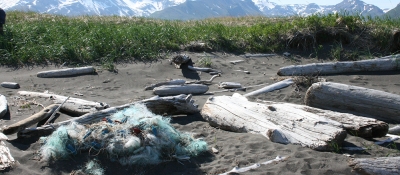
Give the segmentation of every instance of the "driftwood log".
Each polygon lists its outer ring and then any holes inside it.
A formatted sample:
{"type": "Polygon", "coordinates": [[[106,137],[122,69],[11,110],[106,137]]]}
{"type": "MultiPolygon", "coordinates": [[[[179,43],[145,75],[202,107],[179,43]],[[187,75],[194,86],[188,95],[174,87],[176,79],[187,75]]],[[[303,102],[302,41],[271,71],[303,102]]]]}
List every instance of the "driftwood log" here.
{"type": "Polygon", "coordinates": [[[216,72],[221,73],[221,71],[215,69],[209,68],[195,67],[188,65],[188,69],[192,70],[192,71],[207,72],[216,72]]]}
{"type": "Polygon", "coordinates": [[[20,87],[21,86],[17,83],[13,82],[3,82],[2,81],[1,86],[5,88],[15,89],[19,89],[20,87]]]}
{"type": "Polygon", "coordinates": [[[399,161],[400,163],[400,157],[378,157],[376,158],[359,158],[351,159],[349,162],[350,167],[352,167],[354,171],[355,171],[360,174],[369,175],[392,175],[399,174],[400,170],[400,166],[399,161]]]}
{"type": "Polygon", "coordinates": [[[315,114],[338,122],[342,124],[344,129],[350,134],[359,137],[367,138],[384,137],[388,132],[389,125],[382,121],[371,118],[359,116],[347,113],[343,113],[311,107],[305,105],[301,105],[289,103],[282,103],[267,101],[263,101],[259,100],[256,102],[260,102],[269,105],[279,105],[287,107],[289,109],[294,109],[303,111],[315,114]]]}
{"type": "Polygon", "coordinates": [[[8,137],[2,133],[0,131],[0,170],[4,170],[11,167],[15,164],[15,160],[11,154],[9,149],[4,142],[6,140],[8,140],[8,137]]]}
{"type": "Polygon", "coordinates": [[[92,66],[88,66],[86,67],[68,68],[67,69],[53,70],[39,72],[37,73],[37,77],[44,78],[50,78],[65,77],[76,76],[81,75],[94,74],[96,71],[94,67],[92,66]]]}
{"type": "Polygon", "coordinates": [[[154,84],[149,85],[151,86],[147,86],[146,85],[145,90],[152,90],[156,87],[162,86],[165,85],[181,85],[185,84],[186,80],[180,79],[174,79],[166,82],[162,82],[154,84]]]}
{"type": "Polygon", "coordinates": [[[325,109],[333,110],[371,117],[384,121],[391,122],[400,122],[400,95],[398,95],[382,91],[360,87],[337,83],[329,82],[318,82],[320,83],[315,83],[307,90],[305,98],[305,104],[309,106],[325,109]]]}
{"type": "Polygon", "coordinates": [[[199,112],[199,110],[192,99],[192,95],[177,95],[179,96],[160,97],[156,96],[152,98],[119,106],[113,107],[85,114],[79,117],[49,125],[45,125],[40,127],[32,128],[28,128],[17,133],[19,138],[26,138],[30,137],[41,136],[50,134],[57,128],[62,125],[66,125],[72,123],[70,122],[75,122],[83,124],[88,124],[100,121],[104,118],[110,116],[115,113],[119,111],[129,107],[135,104],[143,104],[151,111],[156,114],[162,115],[167,114],[167,115],[184,114],[191,114],[199,112]]]}
{"type": "Polygon", "coordinates": [[[238,94],[231,96],[222,96],[210,97],[202,108],[201,114],[212,126],[216,126],[222,129],[238,132],[247,132],[261,134],[273,142],[288,144],[296,144],[313,149],[322,151],[331,150],[333,144],[340,146],[346,137],[346,133],[341,123],[328,119],[320,115],[298,109],[289,107],[283,104],[274,104],[268,105],[249,101],[244,97],[238,94]]]}
{"type": "Polygon", "coordinates": [[[3,116],[7,113],[8,109],[8,105],[7,100],[5,96],[0,94],[0,118],[5,117],[3,116]]]}
{"type": "MultiPolygon", "coordinates": [[[[108,108],[110,106],[109,105],[103,102],[95,102],[81,99],[77,98],[71,98],[60,108],[67,113],[68,113],[76,115],[80,115],[108,108]]],[[[18,94],[22,96],[33,97],[48,98],[54,102],[52,103],[59,104],[60,104],[64,102],[67,97],[65,96],[53,94],[36,92],[24,91],[19,91],[18,94]]]]}
{"type": "Polygon", "coordinates": [[[223,82],[219,83],[218,87],[220,88],[229,89],[238,88],[242,88],[242,85],[240,83],[234,82],[223,82]]]}
{"type": "Polygon", "coordinates": [[[277,74],[281,76],[299,76],[316,75],[320,75],[335,74],[356,72],[375,71],[391,71],[400,69],[400,55],[394,55],[394,56],[382,58],[368,60],[354,61],[334,62],[322,63],[315,63],[303,65],[293,65],[280,68],[277,74]]]}
{"type": "Polygon", "coordinates": [[[280,89],[287,87],[294,83],[293,80],[294,79],[289,78],[273,84],[257,90],[243,95],[246,97],[254,96],[269,92],[280,89]]]}
{"type": "Polygon", "coordinates": [[[389,134],[393,134],[400,135],[400,125],[396,125],[398,126],[395,126],[391,128],[390,127],[388,132],[389,134]]]}
{"type": "Polygon", "coordinates": [[[187,84],[183,85],[169,85],[157,87],[153,89],[153,93],[156,95],[163,96],[169,96],[183,94],[203,94],[209,90],[209,87],[205,85],[199,84],[187,84]]]}
{"type": "Polygon", "coordinates": [[[37,123],[51,116],[55,111],[58,107],[60,105],[54,104],[51,105],[47,107],[35,114],[16,123],[12,124],[8,126],[3,129],[3,133],[7,135],[13,134],[18,132],[19,131],[23,130],[28,127],[37,123]]]}

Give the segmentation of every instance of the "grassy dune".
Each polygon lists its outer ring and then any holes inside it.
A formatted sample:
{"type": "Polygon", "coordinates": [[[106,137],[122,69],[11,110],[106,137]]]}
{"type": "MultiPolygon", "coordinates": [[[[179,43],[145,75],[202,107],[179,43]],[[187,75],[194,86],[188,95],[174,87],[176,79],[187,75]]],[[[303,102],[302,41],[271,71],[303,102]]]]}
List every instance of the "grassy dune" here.
{"type": "Polygon", "coordinates": [[[92,64],[100,64],[111,69],[115,63],[130,61],[147,61],[166,58],[169,53],[177,51],[190,51],[189,44],[195,42],[204,42],[209,50],[236,53],[277,53],[287,51],[297,51],[313,57],[317,57],[321,59],[350,60],[355,60],[370,56],[378,56],[398,53],[400,49],[400,19],[365,18],[361,16],[340,15],[336,14],[324,16],[318,15],[303,17],[270,18],[262,17],[218,18],[194,21],[172,21],[135,17],[97,17],[91,16],[71,17],[15,11],[7,13],[7,22],[4,35],[0,37],[0,64],[6,66],[20,66],[58,64],[66,63],[75,65],[92,64]]]}

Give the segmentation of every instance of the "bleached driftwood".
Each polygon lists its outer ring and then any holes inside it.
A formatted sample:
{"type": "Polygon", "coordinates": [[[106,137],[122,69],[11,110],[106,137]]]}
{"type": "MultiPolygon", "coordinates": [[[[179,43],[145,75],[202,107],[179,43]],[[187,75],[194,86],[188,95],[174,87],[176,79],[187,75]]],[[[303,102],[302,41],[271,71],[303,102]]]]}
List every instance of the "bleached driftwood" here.
{"type": "Polygon", "coordinates": [[[135,104],[143,104],[152,112],[156,114],[162,115],[166,114],[168,115],[183,114],[191,114],[199,112],[199,110],[192,99],[192,95],[180,95],[176,96],[160,97],[157,96],[144,100],[105,109],[85,114],[79,117],[73,118],[72,119],[35,128],[28,128],[17,133],[19,138],[24,138],[36,136],[40,136],[47,135],[53,132],[57,128],[62,125],[70,124],[71,122],[75,122],[83,124],[89,124],[100,121],[104,118],[110,116],[115,113],[119,111],[129,107],[135,104]]]}
{"type": "Polygon", "coordinates": [[[398,126],[395,126],[391,128],[390,127],[388,132],[389,134],[393,134],[400,135],[400,125],[396,125],[398,126]]]}
{"type": "Polygon", "coordinates": [[[8,137],[2,133],[0,131],[0,170],[3,170],[9,168],[13,166],[15,162],[15,160],[11,154],[9,149],[4,142],[4,140],[8,140],[8,137]]]}
{"type": "Polygon", "coordinates": [[[46,125],[50,122],[55,118],[56,114],[65,103],[70,97],[69,95],[64,101],[64,102],[59,105],[47,120],[44,124],[45,125],[46,125]]]}
{"type": "Polygon", "coordinates": [[[16,123],[10,125],[4,128],[2,132],[7,135],[13,134],[28,127],[37,123],[51,116],[55,111],[58,107],[60,105],[54,104],[51,105],[47,107],[35,114],[16,123]]]}
{"type": "Polygon", "coordinates": [[[208,68],[194,67],[189,65],[188,68],[189,69],[194,71],[207,72],[216,72],[221,73],[221,71],[210,68],[208,68]]]}
{"type": "Polygon", "coordinates": [[[254,57],[265,57],[276,56],[276,54],[245,54],[246,59],[247,58],[254,57]]]}
{"type": "Polygon", "coordinates": [[[227,89],[238,88],[242,88],[242,85],[240,83],[234,82],[223,82],[219,83],[218,87],[221,88],[227,89]]]}
{"type": "Polygon", "coordinates": [[[203,94],[208,91],[209,87],[205,85],[199,84],[187,84],[183,85],[170,85],[157,87],[153,89],[153,93],[156,95],[163,96],[167,96],[183,94],[203,94]]]}
{"type": "Polygon", "coordinates": [[[89,66],[85,67],[69,68],[65,69],[53,70],[39,72],[37,73],[37,77],[44,78],[49,78],[66,77],[75,76],[89,74],[94,74],[96,71],[94,67],[92,66],[89,66]]]}
{"type": "Polygon", "coordinates": [[[267,86],[258,90],[245,94],[243,95],[246,97],[259,95],[260,94],[269,92],[280,89],[287,87],[294,83],[293,80],[294,79],[289,78],[273,84],[267,86]]]}
{"type": "Polygon", "coordinates": [[[8,109],[8,105],[7,100],[5,96],[0,94],[0,118],[1,118],[7,113],[8,109]]]}
{"type": "Polygon", "coordinates": [[[228,175],[241,173],[246,172],[250,170],[259,168],[262,165],[266,165],[279,162],[285,161],[289,157],[283,157],[277,156],[275,159],[267,161],[262,163],[257,163],[246,167],[238,168],[240,167],[235,167],[231,170],[222,174],[218,174],[221,175],[228,175]]]}
{"type": "Polygon", "coordinates": [[[221,75],[219,72],[217,75],[213,75],[210,79],[211,80],[203,80],[187,81],[184,83],[188,84],[201,84],[208,85],[212,84],[212,82],[216,77],[220,77],[221,75]]]}
{"type": "Polygon", "coordinates": [[[249,101],[244,97],[238,94],[231,96],[222,96],[210,97],[202,108],[201,114],[212,126],[216,126],[222,129],[238,132],[247,132],[261,134],[273,142],[288,144],[296,144],[322,151],[331,150],[331,144],[341,145],[347,135],[341,123],[331,120],[317,114],[299,109],[289,107],[280,103],[268,105],[249,101]]]}
{"type": "Polygon", "coordinates": [[[368,175],[392,175],[399,174],[400,171],[400,167],[399,163],[400,161],[400,157],[377,157],[375,158],[359,158],[351,159],[349,162],[349,166],[353,168],[353,170],[357,172],[358,173],[368,175]]]}
{"type": "Polygon", "coordinates": [[[369,117],[373,117],[380,120],[393,122],[400,122],[400,95],[398,95],[382,91],[338,83],[330,82],[319,82],[314,84],[306,91],[305,102],[306,105],[320,108],[325,109],[334,110],[344,112],[357,113],[357,115],[364,115],[369,117]]]}
{"type": "Polygon", "coordinates": [[[171,63],[173,63],[177,69],[179,69],[181,65],[187,63],[190,59],[191,61],[190,57],[189,57],[186,55],[180,55],[182,54],[175,56],[171,59],[171,63]]]}
{"type": "Polygon", "coordinates": [[[17,83],[13,82],[3,82],[2,81],[1,86],[5,88],[15,89],[19,89],[20,87],[21,86],[17,83]]]}
{"type": "MultiPolygon", "coordinates": [[[[109,106],[109,105],[103,102],[95,102],[81,99],[77,98],[70,98],[60,109],[68,113],[70,113],[76,115],[80,115],[96,111],[110,107],[109,106]]],[[[48,98],[54,102],[52,103],[58,104],[62,104],[60,103],[64,102],[67,97],[65,96],[47,93],[34,92],[26,91],[19,91],[18,94],[23,96],[32,97],[48,98]]]]}
{"type": "Polygon", "coordinates": [[[335,74],[355,72],[372,71],[391,71],[400,69],[400,55],[398,55],[390,58],[378,59],[365,60],[357,61],[331,62],[323,63],[315,63],[303,65],[293,65],[280,68],[277,74],[281,76],[296,76],[319,75],[335,74]]]}
{"type": "Polygon", "coordinates": [[[162,82],[154,84],[149,85],[151,86],[147,86],[146,85],[145,90],[152,90],[156,87],[162,86],[165,85],[181,85],[185,84],[186,80],[180,79],[174,79],[166,82],[162,82]]]}
{"type": "Polygon", "coordinates": [[[238,72],[243,72],[247,74],[250,74],[250,72],[245,70],[234,70],[238,72]]]}
{"type": "Polygon", "coordinates": [[[230,63],[236,65],[234,64],[240,63],[245,61],[243,60],[233,60],[235,61],[230,61],[230,63]]]}

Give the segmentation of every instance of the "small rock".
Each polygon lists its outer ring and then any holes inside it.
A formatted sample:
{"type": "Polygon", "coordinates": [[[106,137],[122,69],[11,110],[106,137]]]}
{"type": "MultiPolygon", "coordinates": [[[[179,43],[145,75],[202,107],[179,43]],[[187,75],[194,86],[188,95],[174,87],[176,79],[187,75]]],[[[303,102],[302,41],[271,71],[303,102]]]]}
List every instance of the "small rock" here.
{"type": "Polygon", "coordinates": [[[218,154],[219,152],[219,150],[214,147],[212,147],[212,151],[214,154],[218,154]]]}

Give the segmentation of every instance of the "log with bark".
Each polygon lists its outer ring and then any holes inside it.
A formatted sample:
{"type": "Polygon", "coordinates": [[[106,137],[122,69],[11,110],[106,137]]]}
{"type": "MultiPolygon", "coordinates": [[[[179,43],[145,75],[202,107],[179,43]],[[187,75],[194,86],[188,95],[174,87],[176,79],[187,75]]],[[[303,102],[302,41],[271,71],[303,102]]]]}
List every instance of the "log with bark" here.
{"type": "Polygon", "coordinates": [[[400,95],[398,95],[382,91],[338,83],[330,82],[318,82],[320,83],[315,83],[307,90],[305,98],[305,105],[311,106],[319,108],[351,113],[368,117],[372,117],[383,121],[392,122],[400,122],[400,95]]]}
{"type": "Polygon", "coordinates": [[[187,84],[183,85],[170,85],[157,87],[153,89],[153,93],[156,95],[163,96],[169,96],[183,94],[203,94],[209,90],[209,87],[205,85],[199,84],[187,84]]]}
{"type": "Polygon", "coordinates": [[[273,142],[288,144],[296,144],[322,151],[331,150],[333,145],[341,145],[347,135],[341,123],[331,120],[319,115],[299,109],[289,107],[284,104],[272,104],[268,105],[249,101],[244,97],[238,94],[232,96],[222,96],[210,97],[202,108],[201,114],[212,126],[216,126],[222,129],[238,132],[247,132],[261,134],[273,142]]]}
{"type": "Polygon", "coordinates": [[[8,140],[8,137],[2,133],[0,131],[0,170],[4,170],[10,168],[15,164],[15,160],[11,154],[9,149],[4,142],[6,140],[8,140]]]}
{"type": "Polygon", "coordinates": [[[8,109],[8,105],[7,100],[5,96],[0,94],[0,118],[5,117],[3,116],[7,113],[8,109]]]}
{"type": "Polygon", "coordinates": [[[96,71],[94,67],[92,66],[88,66],[86,67],[68,68],[67,69],[53,70],[39,72],[37,73],[37,77],[44,78],[51,78],[64,77],[68,77],[81,75],[94,74],[96,71]]]}
{"type": "Polygon", "coordinates": [[[243,95],[246,97],[254,96],[269,92],[280,89],[287,87],[294,83],[292,78],[289,78],[273,84],[257,90],[251,92],[243,95]]]}
{"type": "MultiPolygon", "coordinates": [[[[81,99],[77,98],[70,98],[61,108],[61,110],[74,115],[82,115],[91,112],[97,111],[103,109],[105,109],[109,107],[109,105],[103,102],[95,102],[81,99]]],[[[34,92],[26,91],[19,91],[18,94],[22,96],[33,97],[48,98],[54,102],[52,103],[59,104],[60,104],[64,102],[67,97],[65,96],[47,93],[34,92]]]]}
{"type": "Polygon", "coordinates": [[[369,175],[392,175],[399,174],[400,170],[400,166],[399,161],[400,163],[400,157],[379,157],[375,158],[355,158],[350,160],[349,162],[349,166],[353,168],[353,170],[360,174],[369,175]]]}
{"type": "Polygon", "coordinates": [[[47,135],[51,134],[54,130],[60,126],[69,124],[72,122],[76,122],[82,124],[89,124],[101,121],[104,118],[110,116],[119,111],[127,108],[135,104],[143,104],[152,112],[156,114],[163,115],[187,114],[191,114],[199,112],[199,110],[192,99],[192,95],[177,95],[179,96],[160,97],[156,96],[151,98],[140,101],[135,102],[105,109],[85,114],[79,117],[49,125],[45,125],[40,127],[32,128],[28,128],[19,132],[17,136],[20,138],[26,138],[47,135]]]}
{"type": "Polygon", "coordinates": [[[372,71],[391,71],[400,69],[400,55],[396,55],[389,58],[373,59],[369,60],[353,61],[335,62],[319,63],[315,63],[303,65],[293,65],[280,68],[277,74],[281,76],[298,76],[319,75],[338,74],[342,73],[346,73],[372,71]]]}
{"type": "Polygon", "coordinates": [[[150,86],[146,86],[145,89],[146,90],[152,90],[157,87],[165,85],[181,85],[185,84],[186,80],[180,79],[172,79],[172,80],[164,82],[157,83],[155,84],[151,84],[150,86]]]}
{"type": "Polygon", "coordinates": [[[47,107],[35,114],[16,123],[10,125],[4,128],[2,132],[7,135],[13,134],[18,132],[19,131],[23,130],[28,127],[37,123],[51,116],[55,111],[58,107],[60,105],[54,104],[51,105],[47,107]]]}

